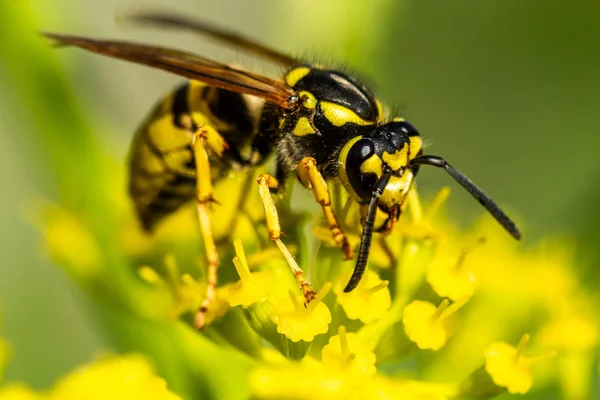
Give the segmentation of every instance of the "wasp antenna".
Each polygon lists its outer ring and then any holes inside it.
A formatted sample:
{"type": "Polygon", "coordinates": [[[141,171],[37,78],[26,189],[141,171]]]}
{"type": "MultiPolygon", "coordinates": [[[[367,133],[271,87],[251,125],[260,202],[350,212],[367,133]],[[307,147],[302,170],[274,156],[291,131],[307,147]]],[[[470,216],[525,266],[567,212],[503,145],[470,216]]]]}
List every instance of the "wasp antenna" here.
{"type": "Polygon", "coordinates": [[[354,270],[350,279],[344,290],[345,293],[351,292],[359,283],[366,269],[371,244],[374,225],[379,199],[391,177],[390,173],[384,173],[378,180],[375,185],[372,193],[367,214],[363,226],[361,241],[356,264],[354,270]]]}
{"type": "Polygon", "coordinates": [[[507,232],[517,240],[521,240],[521,233],[512,220],[501,210],[499,206],[467,177],[459,171],[446,162],[443,158],[435,156],[421,156],[412,160],[412,164],[433,166],[444,169],[484,207],[502,226],[507,232]]]}

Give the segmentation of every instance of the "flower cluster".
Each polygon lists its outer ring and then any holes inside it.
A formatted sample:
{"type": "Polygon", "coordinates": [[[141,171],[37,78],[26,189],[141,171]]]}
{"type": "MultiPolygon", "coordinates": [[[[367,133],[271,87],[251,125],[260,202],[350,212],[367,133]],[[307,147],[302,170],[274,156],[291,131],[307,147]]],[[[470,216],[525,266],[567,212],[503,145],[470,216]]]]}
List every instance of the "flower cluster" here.
{"type": "Polygon", "coordinates": [[[14,383],[0,389],[0,398],[4,400],[102,400],[106,399],[121,400],[181,400],[179,396],[168,390],[165,380],[157,376],[147,359],[138,355],[129,355],[120,357],[112,356],[78,368],[58,381],[52,389],[45,392],[37,392],[22,383],[14,383]]]}
{"type": "MultiPolygon", "coordinates": [[[[154,238],[143,237],[129,220],[114,243],[90,232],[73,216],[55,207],[49,207],[43,225],[51,255],[96,297],[127,314],[111,326],[115,331],[144,336],[143,344],[123,341],[120,345],[149,355],[173,391],[185,397],[198,396],[195,388],[202,385],[215,398],[298,399],[427,399],[490,398],[505,392],[522,394],[558,382],[565,398],[576,400],[589,394],[590,373],[599,341],[598,321],[593,318],[594,301],[580,286],[571,268],[573,249],[563,240],[545,242],[525,250],[486,216],[469,232],[461,232],[445,219],[442,207],[450,192],[444,188],[427,206],[422,203],[415,190],[411,191],[404,217],[391,234],[374,240],[369,267],[357,288],[349,293],[342,292],[355,264],[344,260],[320,220],[313,221],[314,210],[290,200],[301,196],[298,191],[278,203],[286,243],[313,284],[318,296],[307,305],[284,258],[268,239],[256,193],[251,194],[242,209],[233,194],[247,178],[241,174],[217,189],[216,198],[223,199],[214,209],[215,232],[222,264],[216,298],[209,310],[207,329],[199,333],[191,327],[192,314],[199,308],[205,288],[204,263],[192,207],[167,220],[154,238]],[[152,347],[160,342],[161,350],[152,347]]],[[[340,200],[334,206],[352,244],[359,242],[360,227],[356,210],[344,207],[344,194],[332,187],[340,200]]],[[[146,371],[145,376],[164,391],[146,371]]],[[[123,208],[123,201],[116,201],[115,208],[123,208]]]]}

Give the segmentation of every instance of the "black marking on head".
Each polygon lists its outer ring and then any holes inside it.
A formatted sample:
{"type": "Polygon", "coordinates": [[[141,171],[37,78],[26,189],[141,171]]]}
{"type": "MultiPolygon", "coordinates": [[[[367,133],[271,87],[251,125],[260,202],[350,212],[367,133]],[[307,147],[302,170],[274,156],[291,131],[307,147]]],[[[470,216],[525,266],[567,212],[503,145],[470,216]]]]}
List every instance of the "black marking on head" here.
{"type": "Polygon", "coordinates": [[[375,154],[381,157],[384,153],[393,154],[398,150],[402,150],[406,144],[410,144],[410,137],[419,136],[418,132],[414,126],[406,121],[402,120],[403,121],[392,121],[380,126],[376,129],[372,131],[372,136],[370,137],[373,141],[375,145],[375,154]]]}
{"type": "Polygon", "coordinates": [[[378,116],[378,110],[374,95],[364,84],[354,78],[340,72],[328,70],[312,69],[308,74],[298,81],[294,87],[295,90],[300,91],[304,90],[310,92],[319,100],[328,101],[333,102],[346,107],[354,111],[360,117],[368,121],[375,121],[378,116]]]}

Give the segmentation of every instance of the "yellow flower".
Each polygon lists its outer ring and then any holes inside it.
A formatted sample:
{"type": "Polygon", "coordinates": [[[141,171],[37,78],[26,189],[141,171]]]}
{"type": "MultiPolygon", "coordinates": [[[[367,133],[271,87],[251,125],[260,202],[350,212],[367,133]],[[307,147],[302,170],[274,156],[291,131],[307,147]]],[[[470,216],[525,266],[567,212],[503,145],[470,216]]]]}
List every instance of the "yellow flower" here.
{"type": "Polygon", "coordinates": [[[51,392],[51,398],[58,400],[137,400],[177,400],[181,398],[167,389],[167,383],[161,378],[156,375],[145,358],[137,355],[129,355],[120,357],[112,357],[77,369],[66,377],[60,380],[51,392]]]}
{"type": "Polygon", "coordinates": [[[571,303],[567,315],[558,318],[546,326],[540,333],[540,338],[543,343],[551,348],[555,348],[561,353],[557,361],[559,381],[564,397],[570,399],[585,399],[591,397],[592,381],[592,376],[589,372],[593,367],[595,359],[594,349],[598,346],[600,335],[598,322],[593,316],[594,310],[587,301],[587,306],[576,301],[565,302],[571,303]]]}
{"type": "Polygon", "coordinates": [[[458,254],[455,247],[451,247],[444,242],[436,252],[436,254],[427,266],[427,280],[438,296],[448,298],[453,301],[466,301],[472,296],[476,288],[476,281],[473,272],[465,264],[465,260],[468,250],[463,248],[458,254]]]}
{"type": "MultiPolygon", "coordinates": [[[[39,394],[25,385],[20,383],[16,383],[0,389],[0,399],[3,400],[50,400],[50,396],[39,394]]],[[[61,399],[55,399],[58,400],[63,400],[61,399]]]]}
{"type": "Polygon", "coordinates": [[[168,390],[166,381],[157,376],[146,359],[138,355],[129,355],[127,356],[115,356],[87,365],[78,368],[57,382],[51,390],[46,393],[38,393],[21,383],[12,384],[0,389],[0,399],[5,400],[124,400],[180,400],[180,397],[168,390]]]}
{"type": "Polygon", "coordinates": [[[259,368],[250,375],[250,383],[251,391],[257,399],[270,400],[338,400],[352,399],[352,386],[348,388],[348,382],[343,379],[343,375],[334,375],[326,374],[319,364],[306,364],[283,365],[276,368],[259,368]]]}
{"type": "Polygon", "coordinates": [[[275,283],[273,275],[268,272],[250,272],[249,266],[240,240],[236,239],[234,242],[237,256],[232,260],[240,278],[240,280],[230,287],[226,296],[227,300],[232,307],[240,305],[246,307],[265,299],[273,290],[275,283]]]}
{"type": "Polygon", "coordinates": [[[48,206],[46,212],[43,232],[46,242],[45,244],[48,252],[55,261],[68,268],[68,271],[76,278],[86,280],[92,279],[99,276],[103,269],[101,257],[101,251],[98,247],[95,239],[82,221],[75,216],[56,206],[48,206]]]}
{"type": "Polygon", "coordinates": [[[438,307],[428,302],[417,300],[407,305],[404,310],[403,321],[405,331],[410,340],[414,342],[422,349],[426,349],[437,350],[444,346],[448,337],[448,327],[446,323],[447,318],[455,312],[458,307],[457,303],[453,304],[453,307],[449,307],[449,301],[444,299],[438,307]]]}
{"type": "Polygon", "coordinates": [[[302,363],[274,368],[261,368],[256,370],[251,374],[250,381],[251,390],[255,398],[263,400],[321,400],[383,400],[447,400],[454,392],[454,388],[450,385],[444,385],[408,380],[391,379],[380,375],[366,376],[362,379],[356,379],[356,375],[339,372],[327,371],[320,365],[314,362],[302,362],[302,363]]]}
{"type": "Polygon", "coordinates": [[[301,340],[308,342],[312,341],[316,335],[327,333],[329,324],[331,321],[331,314],[329,310],[322,300],[331,288],[331,284],[328,281],[323,287],[317,297],[306,306],[303,305],[304,297],[295,295],[291,290],[288,298],[283,300],[278,303],[273,312],[272,319],[277,326],[277,331],[284,335],[292,341],[297,342],[301,340]]]}
{"type": "MultiPolygon", "coordinates": [[[[171,253],[167,253],[164,258],[164,262],[166,269],[166,276],[162,277],[157,271],[148,266],[143,266],[138,269],[138,274],[143,281],[156,288],[164,294],[168,300],[162,303],[155,304],[154,308],[161,317],[165,316],[169,319],[175,319],[187,312],[193,312],[197,310],[203,298],[205,289],[205,285],[200,283],[188,274],[182,274],[178,266],[175,256],[171,253]]],[[[222,317],[230,307],[224,298],[229,289],[228,285],[217,289],[215,298],[207,314],[206,319],[207,323],[210,323],[216,319],[222,317]]]]}
{"type": "Polygon", "coordinates": [[[352,375],[364,375],[369,376],[376,373],[375,363],[376,359],[375,354],[371,352],[355,333],[346,333],[346,329],[343,326],[339,328],[339,334],[331,337],[328,344],[322,348],[322,361],[325,368],[335,371],[352,375]]]}
{"type": "Polygon", "coordinates": [[[487,348],[485,352],[486,363],[485,368],[492,378],[496,385],[507,388],[509,392],[524,394],[531,388],[532,384],[531,364],[536,361],[554,356],[555,353],[533,358],[529,358],[522,355],[525,346],[529,340],[529,335],[525,334],[516,348],[505,343],[501,342],[494,343],[487,348]]]}
{"type": "Polygon", "coordinates": [[[401,224],[399,231],[403,236],[412,238],[423,239],[438,239],[445,236],[443,231],[434,221],[438,215],[443,205],[450,195],[450,189],[446,187],[439,191],[425,213],[423,211],[421,202],[416,189],[412,188],[409,192],[407,201],[409,214],[411,217],[410,222],[401,224]]]}
{"type": "Polygon", "coordinates": [[[364,323],[368,323],[378,319],[384,315],[391,305],[391,296],[388,286],[389,282],[381,280],[376,272],[371,270],[367,270],[363,278],[355,289],[349,293],[344,293],[343,289],[348,281],[350,275],[342,275],[338,281],[334,291],[337,295],[337,301],[343,308],[349,319],[358,319],[364,323]]]}
{"type": "Polygon", "coordinates": [[[9,357],[10,351],[10,349],[8,345],[4,340],[0,338],[0,383],[2,380],[4,368],[7,363],[9,357]]]}

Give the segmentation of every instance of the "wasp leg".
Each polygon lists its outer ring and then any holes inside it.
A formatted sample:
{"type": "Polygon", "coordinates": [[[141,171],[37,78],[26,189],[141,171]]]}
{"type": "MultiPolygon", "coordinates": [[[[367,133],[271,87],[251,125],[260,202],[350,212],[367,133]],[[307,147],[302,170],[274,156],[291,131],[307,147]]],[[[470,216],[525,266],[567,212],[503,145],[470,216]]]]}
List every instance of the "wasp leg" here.
{"type": "Polygon", "coordinates": [[[317,202],[322,206],[324,214],[332,234],[334,240],[341,249],[347,260],[354,258],[354,252],[342,230],[334,213],[331,204],[331,200],[326,182],[316,166],[316,160],[311,157],[304,157],[297,166],[297,173],[300,179],[305,186],[311,189],[317,202]]]}
{"type": "Polygon", "coordinates": [[[313,291],[310,284],[306,278],[303,272],[285,245],[280,239],[281,231],[277,210],[269,189],[276,189],[278,186],[278,180],[267,174],[261,174],[257,180],[259,187],[260,196],[265,210],[266,220],[270,238],[277,246],[285,258],[289,265],[302,290],[306,304],[313,300],[316,296],[316,292],[313,291]]]}
{"type": "Polygon", "coordinates": [[[213,145],[219,143],[219,139],[220,135],[211,127],[205,125],[199,126],[192,139],[192,146],[195,159],[197,175],[196,197],[198,218],[208,263],[207,282],[207,286],[205,296],[200,308],[196,314],[194,320],[194,324],[197,329],[203,329],[206,322],[206,314],[215,297],[218,278],[217,271],[220,264],[216,247],[212,232],[209,210],[210,203],[214,202],[210,167],[208,154],[205,146],[213,147],[213,145]]]}
{"type": "Polygon", "coordinates": [[[394,266],[397,264],[397,260],[395,255],[394,254],[387,241],[385,236],[381,236],[379,240],[380,245],[384,253],[388,259],[389,263],[390,266],[394,266]]]}

